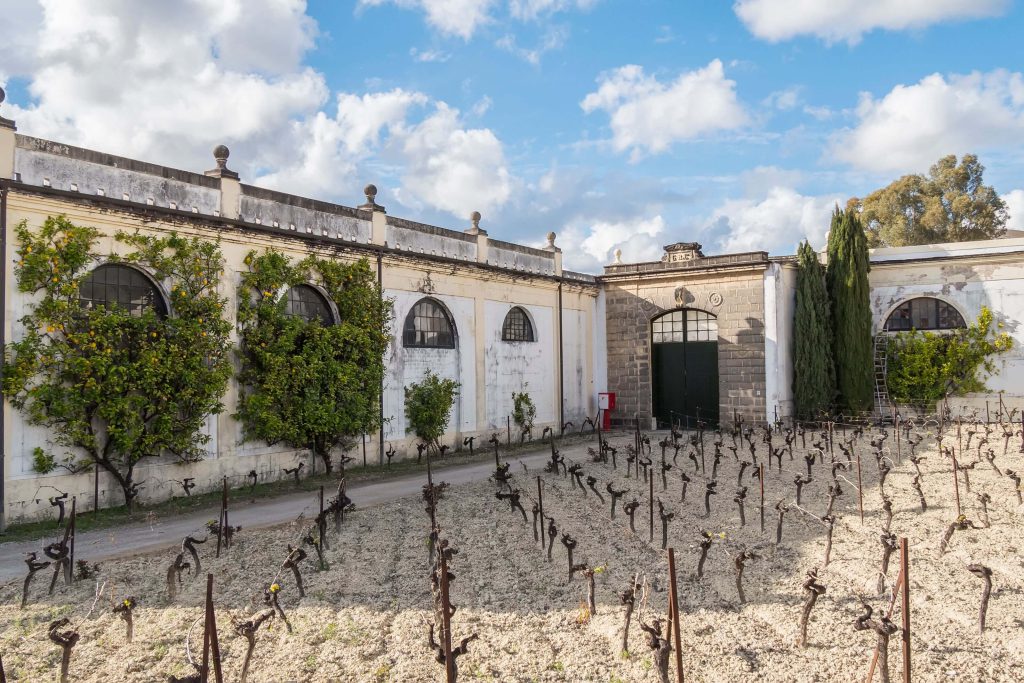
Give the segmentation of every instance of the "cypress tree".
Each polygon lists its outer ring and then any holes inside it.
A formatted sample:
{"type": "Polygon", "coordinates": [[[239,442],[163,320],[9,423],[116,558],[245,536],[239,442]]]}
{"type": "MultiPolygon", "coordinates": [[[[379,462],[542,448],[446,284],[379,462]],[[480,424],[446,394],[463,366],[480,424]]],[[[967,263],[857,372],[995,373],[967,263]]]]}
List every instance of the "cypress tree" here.
{"type": "Polygon", "coordinates": [[[873,403],[873,358],[868,274],[869,266],[866,235],[856,211],[842,211],[837,206],[833,214],[827,249],[828,261],[826,272],[826,283],[831,302],[834,339],[834,355],[839,407],[852,412],[870,411],[873,403]]]}
{"type": "Polygon", "coordinates": [[[833,355],[833,343],[831,307],[825,285],[825,271],[812,247],[805,240],[798,249],[798,262],[794,327],[793,366],[793,388],[796,416],[801,419],[813,419],[830,410],[835,394],[835,371],[833,355]]]}

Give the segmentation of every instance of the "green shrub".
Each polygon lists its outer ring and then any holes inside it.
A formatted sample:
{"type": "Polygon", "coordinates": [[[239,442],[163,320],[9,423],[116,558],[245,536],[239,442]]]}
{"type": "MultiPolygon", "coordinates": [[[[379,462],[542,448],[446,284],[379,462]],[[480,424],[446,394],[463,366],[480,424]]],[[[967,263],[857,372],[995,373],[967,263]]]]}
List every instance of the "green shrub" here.
{"type": "Polygon", "coordinates": [[[513,409],[512,418],[519,430],[520,434],[520,442],[522,442],[527,434],[532,432],[534,422],[536,415],[536,407],[528,393],[524,392],[519,392],[512,395],[513,401],[513,409]]]}
{"type": "MultiPolygon", "coordinates": [[[[1013,344],[1010,336],[1004,332],[991,333],[993,315],[988,308],[983,307],[977,321],[964,328],[948,333],[921,332],[914,330],[899,333],[889,338],[887,348],[887,386],[891,398],[899,403],[915,403],[929,409],[947,395],[961,395],[985,390],[984,379],[979,371],[989,375],[996,371],[991,356],[1009,350],[1013,344]]],[[[1003,328],[1000,322],[996,329],[1003,328]]]]}
{"type": "Polygon", "coordinates": [[[444,434],[455,399],[458,393],[459,383],[450,379],[442,379],[433,373],[429,372],[422,381],[405,387],[405,413],[408,423],[406,431],[413,433],[424,442],[439,449],[438,439],[444,434]]]}

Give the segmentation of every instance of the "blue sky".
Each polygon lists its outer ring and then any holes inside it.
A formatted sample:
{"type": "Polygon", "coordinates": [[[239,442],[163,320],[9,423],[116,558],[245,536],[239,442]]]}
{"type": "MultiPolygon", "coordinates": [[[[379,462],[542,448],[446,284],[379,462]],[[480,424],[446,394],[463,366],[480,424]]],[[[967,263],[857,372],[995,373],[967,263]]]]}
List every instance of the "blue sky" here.
{"type": "Polygon", "coordinates": [[[466,228],[470,211],[480,210],[492,237],[537,244],[550,229],[557,233],[569,267],[595,271],[620,247],[627,261],[658,258],[661,245],[680,240],[701,240],[707,253],[760,249],[787,254],[805,237],[820,246],[833,204],[870,191],[905,173],[922,172],[942,155],[976,152],[987,167],[986,177],[1010,204],[1012,227],[1024,228],[1024,77],[1021,73],[1022,9],[1010,0],[360,0],[190,0],[180,3],[117,0],[70,2],[0,1],[0,16],[10,17],[10,38],[0,48],[0,79],[9,93],[1,111],[27,133],[198,171],[213,165],[208,150],[224,141],[245,181],[348,204],[361,202],[360,187],[374,181],[391,213],[452,228],[466,228]]]}

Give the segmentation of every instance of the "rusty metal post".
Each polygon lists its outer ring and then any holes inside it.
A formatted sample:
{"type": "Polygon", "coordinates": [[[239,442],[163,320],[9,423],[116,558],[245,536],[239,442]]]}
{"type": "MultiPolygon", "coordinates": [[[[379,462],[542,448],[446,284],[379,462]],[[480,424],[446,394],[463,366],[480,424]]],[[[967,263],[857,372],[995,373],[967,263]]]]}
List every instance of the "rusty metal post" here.
{"type": "MultiPolygon", "coordinates": [[[[901,589],[903,586],[903,573],[901,567],[895,586],[893,595],[886,616],[891,619],[895,606],[896,602],[899,598],[901,589]]],[[[866,683],[871,683],[879,657],[880,652],[876,644],[866,679],[866,683]]]]}
{"type": "Polygon", "coordinates": [[[951,453],[952,465],[953,469],[954,485],[955,499],[958,518],[962,514],[958,478],[958,464],[955,454],[951,453]]]}
{"type": "Polygon", "coordinates": [[[540,538],[542,546],[542,549],[545,548],[545,529],[544,518],[541,476],[537,475],[538,504],[540,519],[540,538]]]}
{"type": "Polygon", "coordinates": [[[910,622],[911,616],[910,607],[909,560],[908,541],[906,537],[900,537],[900,559],[903,589],[901,610],[902,614],[902,633],[903,657],[902,661],[903,667],[903,683],[910,683],[911,679],[911,627],[910,622]]]}
{"type": "Polygon", "coordinates": [[[654,542],[654,508],[653,485],[654,476],[653,475],[653,467],[649,480],[649,505],[650,537],[650,542],[654,542]]]}
{"type": "Polygon", "coordinates": [[[760,467],[759,483],[760,483],[760,530],[763,534],[765,530],[765,520],[764,497],[764,486],[765,468],[762,462],[759,467],[760,467]]]}
{"type": "Polygon", "coordinates": [[[76,496],[73,495],[70,518],[68,525],[68,530],[69,566],[70,570],[67,576],[70,577],[70,582],[74,583],[75,551],[75,538],[77,529],[76,496]]]}
{"type": "Polygon", "coordinates": [[[864,521],[863,492],[861,461],[861,456],[859,452],[857,454],[857,466],[858,488],[859,508],[861,524],[863,525],[864,521]]]}
{"type": "Polygon", "coordinates": [[[668,557],[670,588],[670,613],[671,617],[670,628],[673,633],[675,655],[677,683],[683,683],[684,679],[682,665],[678,591],[675,565],[674,550],[671,546],[668,550],[668,557]]]}
{"type": "Polygon", "coordinates": [[[208,573],[206,594],[203,655],[200,676],[201,683],[208,683],[211,660],[215,683],[223,683],[223,677],[221,669],[221,658],[220,654],[213,600],[213,575],[208,573]]]}
{"type": "Polygon", "coordinates": [[[447,683],[455,683],[456,677],[451,645],[452,641],[450,615],[451,617],[447,563],[444,551],[439,551],[441,576],[440,580],[441,586],[442,610],[443,644],[445,657],[446,679],[447,683]]]}
{"type": "Polygon", "coordinates": [[[227,497],[226,478],[225,476],[222,492],[222,506],[219,514],[218,523],[216,557],[219,558],[221,553],[222,543],[225,538],[226,521],[227,515],[227,497]]]}

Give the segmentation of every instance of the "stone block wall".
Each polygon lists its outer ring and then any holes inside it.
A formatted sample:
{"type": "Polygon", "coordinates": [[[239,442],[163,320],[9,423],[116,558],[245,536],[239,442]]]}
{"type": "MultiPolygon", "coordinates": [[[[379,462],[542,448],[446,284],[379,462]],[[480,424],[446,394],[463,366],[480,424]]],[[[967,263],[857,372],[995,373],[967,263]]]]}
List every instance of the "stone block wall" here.
{"type": "Polygon", "coordinates": [[[638,278],[627,279],[622,276],[605,279],[608,368],[608,390],[616,393],[616,408],[612,416],[613,426],[632,426],[634,418],[639,418],[644,429],[651,424],[652,408],[651,319],[678,308],[697,308],[713,313],[718,318],[719,405],[720,417],[723,422],[732,421],[734,414],[742,415],[745,421],[764,422],[765,405],[764,263],[752,267],[741,270],[675,273],[644,273],[638,278]]]}

